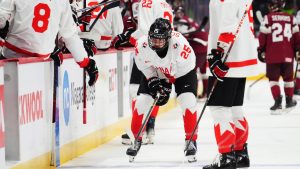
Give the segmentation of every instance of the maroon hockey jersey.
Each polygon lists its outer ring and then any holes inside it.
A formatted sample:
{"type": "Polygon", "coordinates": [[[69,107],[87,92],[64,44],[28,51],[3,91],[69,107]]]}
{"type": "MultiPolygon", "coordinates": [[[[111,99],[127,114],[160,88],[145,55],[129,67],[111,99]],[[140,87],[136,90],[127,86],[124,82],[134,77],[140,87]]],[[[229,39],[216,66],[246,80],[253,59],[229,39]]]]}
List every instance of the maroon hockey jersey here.
{"type": "Polygon", "coordinates": [[[264,17],[264,22],[260,28],[259,43],[259,48],[265,51],[266,63],[270,64],[271,63],[289,63],[293,62],[294,58],[294,52],[295,46],[294,42],[295,38],[295,33],[300,30],[296,24],[295,19],[292,15],[282,12],[272,12],[264,17]]]}

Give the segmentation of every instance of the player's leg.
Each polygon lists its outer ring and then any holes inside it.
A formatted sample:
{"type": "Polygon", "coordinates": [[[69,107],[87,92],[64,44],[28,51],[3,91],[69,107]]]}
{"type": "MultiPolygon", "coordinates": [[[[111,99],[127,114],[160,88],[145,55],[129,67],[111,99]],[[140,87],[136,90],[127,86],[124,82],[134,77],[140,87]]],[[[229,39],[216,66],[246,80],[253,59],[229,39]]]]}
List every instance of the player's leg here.
{"type": "Polygon", "coordinates": [[[179,103],[183,111],[183,117],[185,136],[186,144],[190,139],[192,140],[186,152],[186,156],[187,156],[189,162],[195,162],[196,160],[197,144],[196,145],[197,135],[197,129],[196,132],[191,139],[192,133],[196,126],[197,120],[196,102],[197,84],[197,79],[196,72],[197,71],[193,70],[192,71],[185,75],[175,80],[175,91],[178,95],[177,100],[179,103]]]}
{"type": "Polygon", "coordinates": [[[236,157],[237,164],[237,168],[245,167],[249,167],[250,166],[250,162],[247,147],[248,134],[249,128],[247,120],[244,114],[244,111],[242,107],[244,98],[246,80],[245,78],[241,78],[237,88],[237,93],[234,102],[233,107],[231,108],[233,119],[235,126],[235,133],[236,137],[235,144],[234,148],[236,157]]]}
{"type": "Polygon", "coordinates": [[[280,70],[281,64],[266,64],[266,76],[268,77],[270,85],[272,95],[275,102],[273,106],[270,108],[271,112],[271,114],[281,114],[282,106],[282,97],[279,84],[279,79],[281,72],[280,70]]]}
{"type": "MultiPolygon", "coordinates": [[[[215,160],[212,164],[202,167],[205,169],[213,169],[232,168],[236,168],[236,159],[235,154],[234,147],[236,143],[236,127],[232,113],[232,108],[238,95],[240,80],[239,78],[225,78],[223,82],[218,82],[210,99],[208,103],[209,108],[214,122],[214,129],[216,141],[218,146],[219,156],[218,155],[215,160]]],[[[209,76],[208,83],[208,92],[211,92],[211,87],[214,82],[215,78],[209,76]]]]}
{"type": "Polygon", "coordinates": [[[293,68],[293,64],[291,63],[286,63],[282,64],[282,70],[281,68],[282,74],[282,75],[284,82],[284,87],[286,103],[286,108],[292,108],[296,106],[297,104],[296,100],[293,99],[294,91],[294,87],[293,68]]]}
{"type": "Polygon", "coordinates": [[[134,137],[138,139],[137,145],[134,145],[127,149],[127,155],[132,156],[136,156],[137,152],[138,152],[142,142],[142,134],[138,136],[138,133],[142,125],[144,114],[148,112],[151,107],[151,102],[152,104],[154,100],[152,97],[149,93],[149,89],[148,87],[146,78],[143,76],[140,83],[138,91],[138,95],[136,99],[135,107],[132,114],[131,128],[132,134],[133,132],[134,137]],[[133,146],[137,146],[137,148],[135,147],[133,146]]]}

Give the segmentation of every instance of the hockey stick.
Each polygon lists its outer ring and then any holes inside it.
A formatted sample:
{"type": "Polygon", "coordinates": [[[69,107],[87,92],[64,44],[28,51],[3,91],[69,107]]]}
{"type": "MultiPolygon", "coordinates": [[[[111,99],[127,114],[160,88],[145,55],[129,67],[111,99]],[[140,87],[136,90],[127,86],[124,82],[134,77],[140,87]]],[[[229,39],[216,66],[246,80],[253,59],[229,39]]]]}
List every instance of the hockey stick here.
{"type": "MultiPolygon", "coordinates": [[[[195,128],[194,128],[189,140],[185,147],[184,151],[186,155],[186,153],[188,148],[191,143],[193,136],[194,136],[197,129],[200,121],[202,117],[207,106],[208,102],[210,99],[212,95],[217,84],[218,80],[215,80],[212,86],[211,90],[208,95],[207,100],[206,100],[204,105],[202,109],[199,117],[198,118],[195,128]]],[[[250,0],[250,3],[246,5],[246,8],[242,17],[237,27],[235,34],[234,34],[236,38],[235,39],[236,39],[240,31],[240,29],[244,21],[247,16],[249,8],[251,5],[253,0],[250,0]]],[[[223,61],[223,63],[225,63],[228,57],[235,42],[235,40],[230,44],[230,46],[227,52],[223,61]]]]}
{"type": "MultiPolygon", "coordinates": [[[[59,125],[59,117],[58,119],[59,111],[59,102],[57,101],[59,96],[58,95],[58,74],[59,66],[54,63],[53,64],[54,71],[53,86],[53,96],[52,115],[52,149],[51,153],[50,166],[55,166],[59,165],[60,162],[59,157],[59,143],[58,141],[59,137],[57,131],[59,126],[56,125],[59,125]]],[[[53,52],[53,55],[57,55],[59,53],[64,49],[62,48],[57,48],[57,50],[53,52]]]]}
{"type": "Polygon", "coordinates": [[[103,5],[105,5],[112,2],[119,1],[121,0],[116,0],[110,1],[106,0],[102,2],[101,2],[96,5],[88,7],[86,7],[86,4],[84,8],[76,10],[76,12],[83,12],[82,16],[83,15],[86,13],[90,13],[97,8],[103,5]]]}
{"type": "Polygon", "coordinates": [[[109,3],[105,6],[104,6],[95,19],[89,28],[89,31],[91,31],[94,26],[102,14],[106,11],[112,8],[118,7],[120,5],[120,1],[113,1],[109,3]]]}
{"type": "Polygon", "coordinates": [[[246,96],[247,94],[247,98],[249,101],[250,97],[250,93],[251,89],[254,85],[265,77],[265,74],[263,75],[249,85],[247,92],[246,96]]]}
{"type": "Polygon", "coordinates": [[[202,30],[207,24],[209,20],[209,18],[210,17],[206,16],[202,19],[202,21],[198,29],[194,31],[183,33],[182,35],[186,36],[187,35],[197,33],[202,31],[202,30]]]}
{"type": "MultiPolygon", "coordinates": [[[[160,96],[160,95],[159,91],[156,95],[156,96],[144,120],[141,127],[140,128],[136,137],[134,137],[134,139],[133,146],[136,151],[138,149],[137,144],[138,138],[141,136],[144,129],[150,117],[151,113],[153,110],[153,109],[155,106],[160,96]]],[[[134,157],[130,156],[133,157],[129,159],[129,162],[133,162],[135,157],[134,155],[134,157]]]]}

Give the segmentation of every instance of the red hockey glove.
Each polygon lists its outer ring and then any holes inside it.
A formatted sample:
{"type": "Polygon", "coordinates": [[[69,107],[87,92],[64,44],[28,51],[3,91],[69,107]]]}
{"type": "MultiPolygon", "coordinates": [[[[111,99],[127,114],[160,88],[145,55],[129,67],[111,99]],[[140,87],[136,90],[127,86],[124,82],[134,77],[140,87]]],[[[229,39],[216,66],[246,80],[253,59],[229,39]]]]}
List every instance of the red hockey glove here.
{"type": "Polygon", "coordinates": [[[209,68],[213,76],[218,80],[222,82],[226,74],[228,73],[229,67],[225,64],[221,60],[224,54],[224,51],[222,50],[216,49],[212,49],[210,55],[209,53],[208,58],[209,68]]]}
{"type": "Polygon", "coordinates": [[[116,36],[113,40],[111,44],[111,46],[115,48],[115,49],[119,49],[120,48],[122,44],[126,44],[128,42],[129,38],[124,35],[126,34],[120,34],[116,36]]]}
{"type": "Polygon", "coordinates": [[[265,51],[263,49],[259,48],[257,48],[258,56],[259,61],[262,61],[260,62],[265,63],[266,62],[265,57],[265,51]]]}
{"type": "Polygon", "coordinates": [[[56,46],[54,50],[50,55],[50,57],[54,62],[55,65],[60,66],[63,62],[63,56],[62,49],[61,49],[56,46]]]}
{"type": "Polygon", "coordinates": [[[89,80],[88,82],[89,86],[91,86],[95,84],[98,78],[99,74],[98,69],[96,63],[93,59],[89,59],[89,62],[87,66],[85,67],[84,68],[86,72],[87,72],[89,76],[89,80]]]}
{"type": "Polygon", "coordinates": [[[83,44],[86,51],[89,57],[93,57],[95,55],[97,51],[97,47],[95,45],[94,40],[88,39],[81,39],[83,40],[83,44]]]}

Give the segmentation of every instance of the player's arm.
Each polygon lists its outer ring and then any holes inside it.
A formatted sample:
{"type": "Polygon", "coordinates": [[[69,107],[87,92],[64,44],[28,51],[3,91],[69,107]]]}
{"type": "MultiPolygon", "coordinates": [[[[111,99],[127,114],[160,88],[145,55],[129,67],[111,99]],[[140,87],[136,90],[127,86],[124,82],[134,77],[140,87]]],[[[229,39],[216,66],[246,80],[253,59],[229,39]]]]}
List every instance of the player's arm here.
{"type": "Polygon", "coordinates": [[[144,50],[142,44],[137,43],[135,47],[135,53],[136,51],[135,57],[135,61],[138,68],[145,76],[148,80],[149,79],[153,77],[157,77],[158,76],[156,71],[155,69],[151,64],[146,58],[147,58],[147,54],[144,50]]]}
{"type": "Polygon", "coordinates": [[[13,15],[12,14],[15,9],[14,4],[14,0],[1,0],[0,3],[0,29],[5,27],[7,23],[11,18],[9,18],[13,15]]]}
{"type": "Polygon", "coordinates": [[[72,53],[72,55],[81,68],[85,68],[85,69],[89,75],[90,79],[88,83],[90,84],[88,85],[92,85],[97,81],[98,77],[98,69],[94,60],[89,58],[87,53],[83,45],[83,41],[79,38],[77,28],[77,26],[72,17],[72,15],[71,8],[69,4],[64,2],[64,13],[60,21],[59,28],[59,33],[62,37],[68,50],[72,53]]]}
{"type": "Polygon", "coordinates": [[[112,9],[112,12],[114,12],[114,15],[112,17],[112,23],[113,23],[112,25],[113,29],[112,27],[113,36],[114,36],[118,35],[122,33],[124,29],[124,26],[121,13],[121,9],[119,8],[116,8],[112,9]]]}
{"type": "Polygon", "coordinates": [[[222,14],[221,18],[220,19],[220,27],[219,31],[220,33],[218,39],[218,44],[217,44],[219,49],[227,51],[231,43],[234,41],[235,37],[234,33],[237,26],[239,22],[239,18],[238,15],[240,11],[239,10],[239,6],[240,2],[237,1],[239,0],[226,0],[220,4],[220,8],[219,9],[222,14]]]}
{"type": "Polygon", "coordinates": [[[259,43],[259,45],[257,49],[258,54],[258,58],[261,62],[265,62],[265,50],[267,43],[266,45],[267,41],[267,36],[270,36],[271,32],[272,33],[270,20],[268,15],[267,14],[264,18],[263,22],[260,27],[260,33],[258,37],[259,43]]]}

